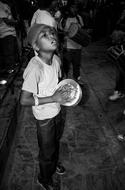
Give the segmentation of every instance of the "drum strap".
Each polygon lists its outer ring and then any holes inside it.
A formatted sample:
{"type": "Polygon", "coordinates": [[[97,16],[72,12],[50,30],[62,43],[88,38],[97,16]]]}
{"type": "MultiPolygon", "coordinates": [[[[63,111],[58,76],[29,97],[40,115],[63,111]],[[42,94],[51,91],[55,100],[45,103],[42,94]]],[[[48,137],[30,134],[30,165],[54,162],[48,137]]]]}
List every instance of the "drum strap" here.
{"type": "Polygon", "coordinates": [[[76,15],[76,18],[78,22],[78,25],[79,23],[81,27],[82,25],[80,19],[78,15],[76,15]]]}

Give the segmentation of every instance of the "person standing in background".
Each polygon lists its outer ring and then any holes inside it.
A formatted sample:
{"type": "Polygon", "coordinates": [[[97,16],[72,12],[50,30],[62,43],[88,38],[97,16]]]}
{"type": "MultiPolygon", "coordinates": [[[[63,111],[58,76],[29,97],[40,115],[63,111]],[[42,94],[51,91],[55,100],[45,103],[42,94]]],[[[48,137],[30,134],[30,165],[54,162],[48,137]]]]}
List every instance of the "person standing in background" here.
{"type": "Polygon", "coordinates": [[[39,7],[33,15],[33,16],[31,20],[31,27],[34,23],[41,24],[45,24],[55,28],[56,30],[57,28],[57,23],[54,17],[53,12],[54,6],[56,5],[57,1],[53,0],[54,1],[49,0],[45,0],[43,1],[39,1],[39,7]]]}
{"type": "Polygon", "coordinates": [[[63,60],[64,72],[66,76],[67,79],[68,75],[69,69],[71,63],[72,63],[73,69],[73,77],[76,81],[80,81],[81,80],[80,71],[81,54],[82,46],[76,42],[71,39],[68,34],[71,26],[73,24],[77,24],[78,26],[78,27],[82,28],[84,25],[82,18],[79,14],[78,16],[78,9],[76,4],[71,4],[69,7],[69,13],[65,22],[64,31],[66,35],[65,34],[64,41],[64,49],[63,60]]]}
{"type": "MultiPolygon", "coordinates": [[[[57,23],[54,17],[53,11],[55,4],[55,2],[58,2],[55,0],[45,0],[41,1],[38,1],[38,7],[39,7],[34,13],[31,20],[30,26],[29,28],[33,26],[33,25],[37,23],[38,24],[45,24],[54,28],[57,30],[57,23]]],[[[37,54],[36,50],[34,53],[37,54]]],[[[35,54],[31,55],[34,56],[34,55],[35,54]]]]}
{"type": "Polygon", "coordinates": [[[2,74],[9,74],[13,72],[17,61],[18,61],[19,57],[17,38],[16,32],[16,28],[15,28],[18,23],[18,20],[15,20],[12,14],[11,7],[9,4],[9,1],[5,0],[0,0],[0,69],[2,72],[2,74]]]}

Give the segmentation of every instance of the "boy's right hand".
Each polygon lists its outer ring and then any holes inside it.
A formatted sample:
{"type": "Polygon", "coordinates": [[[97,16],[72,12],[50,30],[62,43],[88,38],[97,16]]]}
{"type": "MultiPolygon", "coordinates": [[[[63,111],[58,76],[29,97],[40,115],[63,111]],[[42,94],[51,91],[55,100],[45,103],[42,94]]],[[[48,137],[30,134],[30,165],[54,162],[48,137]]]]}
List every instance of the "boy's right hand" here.
{"type": "Polygon", "coordinates": [[[64,92],[60,89],[63,87],[60,87],[60,88],[56,90],[54,94],[52,96],[53,101],[56,102],[57,102],[63,105],[64,103],[65,105],[65,103],[70,101],[70,98],[66,96],[66,92],[64,92]]]}

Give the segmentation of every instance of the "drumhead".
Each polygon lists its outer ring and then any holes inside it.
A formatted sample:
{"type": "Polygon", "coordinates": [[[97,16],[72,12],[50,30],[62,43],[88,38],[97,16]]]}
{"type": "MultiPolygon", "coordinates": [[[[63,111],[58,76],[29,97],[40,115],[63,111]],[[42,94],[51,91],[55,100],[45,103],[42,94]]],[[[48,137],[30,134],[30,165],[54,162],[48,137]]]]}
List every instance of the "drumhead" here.
{"type": "Polygon", "coordinates": [[[61,90],[67,92],[68,96],[71,98],[70,101],[67,102],[61,105],[68,106],[76,106],[80,101],[82,97],[82,91],[80,86],[75,80],[71,79],[65,79],[63,80],[59,83],[58,84],[55,90],[55,91],[59,89],[61,86],[61,90]],[[70,90],[70,94],[69,95],[68,89],[70,90]]]}
{"type": "Polygon", "coordinates": [[[78,24],[74,23],[72,23],[69,28],[68,34],[69,38],[71,38],[76,35],[76,34],[78,30],[78,24]]]}
{"type": "Polygon", "coordinates": [[[83,29],[79,28],[78,29],[78,30],[76,34],[77,35],[74,35],[71,39],[77,43],[84,47],[88,46],[89,43],[91,38],[90,37],[87,31],[83,29]]]}

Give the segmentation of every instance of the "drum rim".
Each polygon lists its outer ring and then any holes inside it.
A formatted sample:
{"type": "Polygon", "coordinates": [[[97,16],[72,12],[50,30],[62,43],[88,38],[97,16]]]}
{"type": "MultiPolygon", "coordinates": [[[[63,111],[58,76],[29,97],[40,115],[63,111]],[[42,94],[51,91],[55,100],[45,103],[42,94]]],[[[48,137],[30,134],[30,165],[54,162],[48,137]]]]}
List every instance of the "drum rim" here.
{"type": "Polygon", "coordinates": [[[82,97],[82,90],[80,86],[75,80],[71,79],[65,79],[61,81],[60,81],[57,86],[56,89],[56,90],[62,85],[68,84],[69,83],[73,83],[76,87],[78,91],[76,98],[72,101],[71,102],[67,102],[61,105],[68,106],[76,106],[80,101],[82,97]]]}

